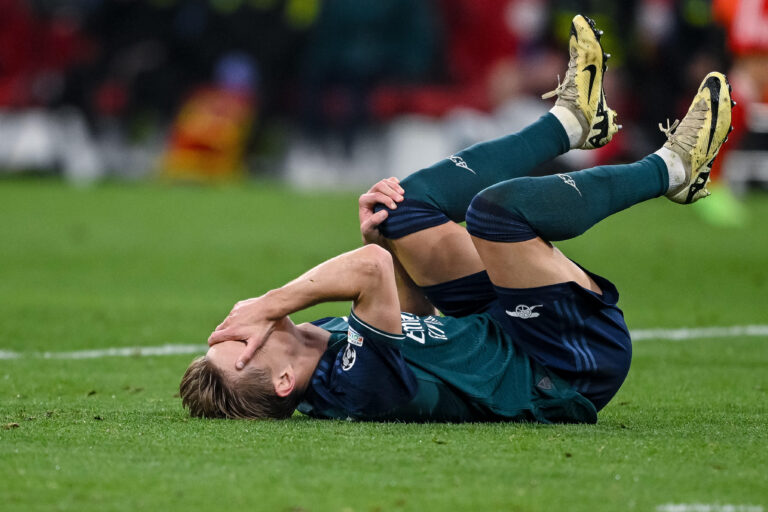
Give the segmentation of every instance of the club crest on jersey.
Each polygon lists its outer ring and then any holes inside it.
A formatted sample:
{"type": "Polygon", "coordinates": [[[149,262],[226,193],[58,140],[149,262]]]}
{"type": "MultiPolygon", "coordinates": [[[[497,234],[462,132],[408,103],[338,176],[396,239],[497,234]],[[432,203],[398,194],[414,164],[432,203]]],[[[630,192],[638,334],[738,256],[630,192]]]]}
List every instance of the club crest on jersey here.
{"type": "Polygon", "coordinates": [[[348,334],[347,338],[348,342],[361,348],[363,345],[364,338],[357,332],[351,327],[348,328],[348,334]]]}
{"type": "Polygon", "coordinates": [[[537,308],[542,307],[542,305],[529,306],[522,304],[516,306],[515,310],[513,311],[506,310],[506,314],[512,317],[524,319],[535,318],[540,316],[540,312],[535,312],[534,309],[537,308]]]}
{"type": "Polygon", "coordinates": [[[349,343],[346,347],[342,356],[342,367],[343,371],[349,371],[354,365],[356,361],[356,352],[354,348],[349,343]]]}

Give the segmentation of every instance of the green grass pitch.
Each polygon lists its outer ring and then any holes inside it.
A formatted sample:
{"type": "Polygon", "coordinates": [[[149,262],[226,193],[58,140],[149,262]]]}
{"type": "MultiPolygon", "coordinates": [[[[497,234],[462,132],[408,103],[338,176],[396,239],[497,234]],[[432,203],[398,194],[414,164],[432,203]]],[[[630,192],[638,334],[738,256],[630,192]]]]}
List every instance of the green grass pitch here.
{"type": "MultiPolygon", "coordinates": [[[[187,418],[176,395],[178,382],[192,355],[82,359],[43,359],[34,354],[90,349],[199,343],[202,353],[207,335],[237,300],[262,293],[336,253],[357,247],[356,194],[298,193],[260,182],[241,188],[173,188],[156,185],[106,185],[80,191],[54,181],[0,180],[0,352],[21,354],[17,359],[0,358],[0,511],[174,510],[377,511],[436,510],[585,511],[656,510],[668,503],[748,505],[768,509],[768,338],[760,336],[636,342],[633,365],[626,383],[595,426],[551,426],[519,424],[412,425],[314,421],[298,416],[283,422],[210,421],[187,418]]],[[[734,230],[704,226],[694,209],[656,200],[615,216],[576,240],[560,245],[568,255],[617,283],[630,329],[768,324],[768,202],[763,195],[747,199],[748,225],[734,230]]],[[[320,306],[293,318],[298,321],[349,311],[346,304],[320,306]]]]}

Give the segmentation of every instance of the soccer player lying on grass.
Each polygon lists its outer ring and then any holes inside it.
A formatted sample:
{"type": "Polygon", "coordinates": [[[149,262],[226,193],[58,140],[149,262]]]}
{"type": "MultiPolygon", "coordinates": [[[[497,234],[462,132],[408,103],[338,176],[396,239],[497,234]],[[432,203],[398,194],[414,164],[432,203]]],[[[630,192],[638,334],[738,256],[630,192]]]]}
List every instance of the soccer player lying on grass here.
{"type": "Polygon", "coordinates": [[[240,418],[287,418],[297,409],[313,417],[413,421],[485,421],[596,422],[597,414],[617,392],[628,371],[631,358],[631,339],[617,304],[618,292],[610,282],[569,260],[550,242],[577,237],[597,222],[634,204],[664,195],[678,203],[690,203],[708,194],[705,187],[711,164],[730,129],[731,109],[730,87],[722,73],[711,73],[704,79],[683,122],[663,130],[669,139],[659,151],[633,164],[600,167],[547,177],[525,177],[534,166],[574,148],[592,149],[606,144],[617,130],[614,112],[607,107],[602,85],[606,58],[592,21],[576,15],[571,28],[569,66],[564,80],[552,94],[559,97],[551,112],[517,134],[475,145],[402,181],[383,180],[360,198],[361,232],[369,245],[326,261],[285,286],[239,303],[209,338],[210,352],[192,363],[181,381],[181,397],[193,416],[240,418]],[[350,300],[353,304],[350,316],[294,325],[287,315],[321,302],[350,300]],[[435,317],[435,305],[446,315],[435,317]]]}

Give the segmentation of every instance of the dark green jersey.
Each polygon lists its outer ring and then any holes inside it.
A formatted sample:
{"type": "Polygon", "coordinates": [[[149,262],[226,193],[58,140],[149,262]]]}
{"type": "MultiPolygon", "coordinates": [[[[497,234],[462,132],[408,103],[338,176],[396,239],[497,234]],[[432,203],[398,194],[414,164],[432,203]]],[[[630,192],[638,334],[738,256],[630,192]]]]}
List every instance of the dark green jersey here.
{"type": "Polygon", "coordinates": [[[518,349],[510,338],[488,314],[479,314],[458,318],[402,314],[403,335],[386,333],[367,324],[351,313],[349,317],[328,319],[317,324],[331,332],[331,341],[314,374],[300,411],[319,417],[404,421],[490,421],[507,420],[596,422],[596,411],[592,404],[563,381],[539,365],[518,349]]]}

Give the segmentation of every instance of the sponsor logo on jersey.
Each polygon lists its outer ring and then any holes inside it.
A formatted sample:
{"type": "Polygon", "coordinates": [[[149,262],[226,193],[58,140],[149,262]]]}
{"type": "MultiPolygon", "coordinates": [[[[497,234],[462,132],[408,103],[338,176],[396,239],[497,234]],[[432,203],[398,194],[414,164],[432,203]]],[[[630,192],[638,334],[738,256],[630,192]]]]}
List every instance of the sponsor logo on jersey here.
{"type": "Polygon", "coordinates": [[[347,338],[348,342],[359,347],[363,347],[364,338],[357,332],[351,327],[348,328],[348,334],[347,338]]]}
{"type": "Polygon", "coordinates": [[[575,182],[572,177],[569,176],[564,174],[557,174],[557,176],[563,180],[563,182],[572,187],[578,192],[580,196],[582,195],[575,182]]]}
{"type": "Polygon", "coordinates": [[[443,325],[436,317],[427,317],[423,319],[417,316],[406,313],[401,313],[401,323],[403,332],[406,337],[420,344],[426,344],[426,337],[435,340],[440,340],[444,341],[448,339],[445,331],[441,328],[443,325]]]}
{"type": "Polygon", "coordinates": [[[448,158],[455,164],[455,165],[464,169],[465,169],[474,174],[476,174],[476,172],[469,167],[462,157],[455,155],[453,155],[448,158]]]}
{"type": "Polygon", "coordinates": [[[342,358],[342,367],[343,371],[349,371],[354,365],[356,361],[356,351],[352,345],[348,344],[343,353],[342,358]]]}
{"type": "Polygon", "coordinates": [[[535,308],[543,307],[540,305],[530,306],[522,304],[516,306],[515,311],[506,310],[506,314],[512,317],[524,319],[535,318],[540,316],[540,313],[534,311],[535,308]]]}

